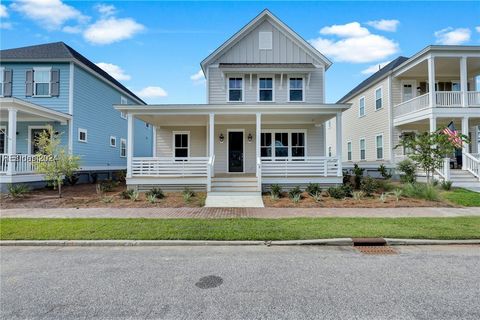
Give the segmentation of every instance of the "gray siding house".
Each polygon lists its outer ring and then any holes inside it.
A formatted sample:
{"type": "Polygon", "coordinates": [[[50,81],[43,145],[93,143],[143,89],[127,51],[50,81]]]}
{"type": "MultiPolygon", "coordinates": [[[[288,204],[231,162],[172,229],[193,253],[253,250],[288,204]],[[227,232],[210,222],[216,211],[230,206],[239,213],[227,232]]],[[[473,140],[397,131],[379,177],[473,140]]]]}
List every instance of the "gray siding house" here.
{"type": "MultiPolygon", "coordinates": [[[[324,121],[337,115],[339,130],[341,134],[341,113],[349,108],[349,104],[325,104],[325,73],[331,65],[330,61],[270,12],[265,10],[256,17],[200,63],[206,79],[207,104],[171,105],[117,105],[116,109],[127,114],[129,137],[127,175],[128,187],[143,190],[156,186],[172,190],[186,187],[208,191],[209,196],[228,191],[230,195],[253,193],[258,194],[275,182],[286,187],[316,183],[326,186],[342,183],[341,153],[326,156],[324,121]],[[134,140],[136,118],[154,125],[155,148],[153,157],[136,157],[133,152],[137,149],[134,140]]],[[[339,133],[337,142],[339,153],[342,139],[339,133]]]]}

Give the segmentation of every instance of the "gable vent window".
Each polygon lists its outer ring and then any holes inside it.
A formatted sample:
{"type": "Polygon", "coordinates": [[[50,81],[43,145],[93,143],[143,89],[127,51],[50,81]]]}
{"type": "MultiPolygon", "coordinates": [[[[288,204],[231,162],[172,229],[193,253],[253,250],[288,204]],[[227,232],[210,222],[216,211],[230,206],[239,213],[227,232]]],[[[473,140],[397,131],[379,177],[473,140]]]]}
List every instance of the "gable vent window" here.
{"type": "Polygon", "coordinates": [[[262,50],[271,50],[272,48],[272,32],[259,32],[259,49],[262,50]]]}
{"type": "Polygon", "coordinates": [[[228,92],[229,96],[228,97],[228,101],[233,102],[239,102],[243,101],[243,79],[241,78],[229,78],[229,88],[228,92]]]}

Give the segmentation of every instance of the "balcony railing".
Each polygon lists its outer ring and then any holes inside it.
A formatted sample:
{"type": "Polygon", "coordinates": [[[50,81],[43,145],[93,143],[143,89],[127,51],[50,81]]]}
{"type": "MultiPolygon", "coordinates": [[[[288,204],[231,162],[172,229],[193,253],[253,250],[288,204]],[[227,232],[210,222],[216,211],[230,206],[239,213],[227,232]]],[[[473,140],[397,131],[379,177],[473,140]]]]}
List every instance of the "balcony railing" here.
{"type": "Polygon", "coordinates": [[[458,91],[437,91],[436,94],[436,105],[439,107],[461,107],[462,105],[462,92],[458,91]]]}
{"type": "Polygon", "coordinates": [[[480,107],[480,91],[470,91],[468,92],[467,93],[468,106],[473,106],[480,107]]]}
{"type": "Polygon", "coordinates": [[[429,106],[429,97],[428,93],[423,95],[422,95],[406,101],[395,106],[394,111],[394,116],[397,117],[426,108],[429,106]]]}

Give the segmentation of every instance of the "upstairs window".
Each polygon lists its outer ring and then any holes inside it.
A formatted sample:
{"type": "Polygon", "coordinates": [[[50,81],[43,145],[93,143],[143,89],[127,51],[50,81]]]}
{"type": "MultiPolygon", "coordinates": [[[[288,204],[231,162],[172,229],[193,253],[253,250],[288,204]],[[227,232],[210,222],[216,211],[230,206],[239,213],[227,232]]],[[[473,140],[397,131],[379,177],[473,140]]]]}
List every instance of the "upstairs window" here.
{"type": "Polygon", "coordinates": [[[375,90],[375,109],[378,110],[382,108],[383,107],[382,102],[382,88],[379,88],[375,90]]]}
{"type": "Polygon", "coordinates": [[[4,89],[3,91],[4,83],[4,71],[5,71],[3,67],[1,68],[0,69],[0,97],[3,97],[3,93],[4,89]]]}
{"type": "Polygon", "coordinates": [[[366,158],[366,147],[365,140],[363,137],[362,140],[361,138],[359,142],[360,152],[360,160],[365,160],[366,158]]]}
{"type": "MultiPolygon", "coordinates": [[[[122,96],[121,95],[120,104],[124,105],[128,104],[128,102],[127,98],[126,98],[122,96]]],[[[120,113],[120,114],[123,119],[127,119],[127,114],[123,112],[120,113]]]]}
{"type": "Polygon", "coordinates": [[[50,96],[51,69],[49,68],[35,68],[33,73],[34,77],[34,96],[50,96]]]}
{"type": "Polygon", "coordinates": [[[259,101],[264,101],[269,102],[273,101],[273,78],[259,78],[259,101]]]}
{"type": "Polygon", "coordinates": [[[239,102],[243,101],[243,80],[244,79],[236,77],[238,78],[229,78],[228,85],[229,83],[228,90],[228,101],[233,102],[239,102]]]}
{"type": "Polygon", "coordinates": [[[359,117],[361,117],[365,116],[365,97],[363,97],[359,99],[359,117]]]}
{"type": "Polygon", "coordinates": [[[290,78],[289,81],[289,101],[295,102],[296,101],[302,102],[304,94],[303,93],[303,78],[290,78]]]}
{"type": "Polygon", "coordinates": [[[185,158],[189,157],[189,132],[174,132],[174,157],[177,158],[185,158]]]}

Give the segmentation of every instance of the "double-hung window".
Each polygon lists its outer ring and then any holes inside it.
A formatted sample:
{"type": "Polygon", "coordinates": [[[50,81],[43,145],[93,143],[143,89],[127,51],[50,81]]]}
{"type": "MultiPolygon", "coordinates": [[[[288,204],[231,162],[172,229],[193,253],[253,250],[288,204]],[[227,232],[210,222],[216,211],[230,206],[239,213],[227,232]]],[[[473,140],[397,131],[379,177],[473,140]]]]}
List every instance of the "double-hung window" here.
{"type": "Polygon", "coordinates": [[[306,157],[306,133],[293,130],[278,130],[280,131],[261,132],[261,157],[265,157],[275,159],[284,159],[288,158],[299,159],[306,157]]]}
{"type": "Polygon", "coordinates": [[[289,151],[288,153],[289,148],[289,144],[288,133],[284,132],[276,132],[275,135],[275,157],[278,158],[284,158],[288,157],[289,151]]]}
{"type": "Polygon", "coordinates": [[[359,117],[361,117],[365,116],[365,97],[361,97],[359,100],[359,117]]]}
{"type": "Polygon", "coordinates": [[[382,88],[379,88],[375,90],[375,110],[378,110],[382,108],[383,107],[382,102],[383,102],[382,95],[382,88]]]}
{"type": "Polygon", "coordinates": [[[174,157],[177,158],[185,158],[189,157],[189,132],[174,132],[174,157]]]}
{"type": "Polygon", "coordinates": [[[233,102],[242,102],[243,100],[243,79],[239,77],[234,77],[236,78],[229,78],[228,85],[229,83],[228,92],[228,101],[233,102]]]}
{"type": "Polygon", "coordinates": [[[350,141],[351,142],[347,142],[347,160],[350,161],[352,160],[352,142],[350,141]]]}
{"type": "Polygon", "coordinates": [[[364,138],[363,138],[359,140],[360,156],[360,160],[365,160],[366,158],[366,143],[364,138]]]}
{"type": "Polygon", "coordinates": [[[262,102],[272,102],[273,100],[273,78],[268,78],[262,77],[260,78],[259,79],[259,93],[258,100],[262,102]]]}
{"type": "Polygon", "coordinates": [[[4,72],[5,70],[2,66],[0,69],[0,97],[3,97],[4,91],[3,93],[4,89],[4,72]]]}
{"type": "Polygon", "coordinates": [[[376,138],[376,156],[377,160],[383,159],[383,135],[377,135],[376,138]]]}
{"type": "Polygon", "coordinates": [[[127,143],[126,139],[121,138],[120,141],[120,157],[126,157],[127,155],[127,143]]]}
{"type": "Polygon", "coordinates": [[[270,132],[265,132],[261,133],[261,157],[272,157],[272,133],[270,132]]]}
{"type": "Polygon", "coordinates": [[[290,78],[289,81],[289,101],[292,102],[302,102],[304,98],[303,89],[303,78],[290,78]]]}
{"type": "Polygon", "coordinates": [[[34,96],[50,96],[51,69],[49,68],[34,68],[34,96]]]}
{"type": "Polygon", "coordinates": [[[305,157],[305,133],[303,132],[292,132],[291,135],[291,141],[292,147],[291,156],[294,157],[305,157]]]}

